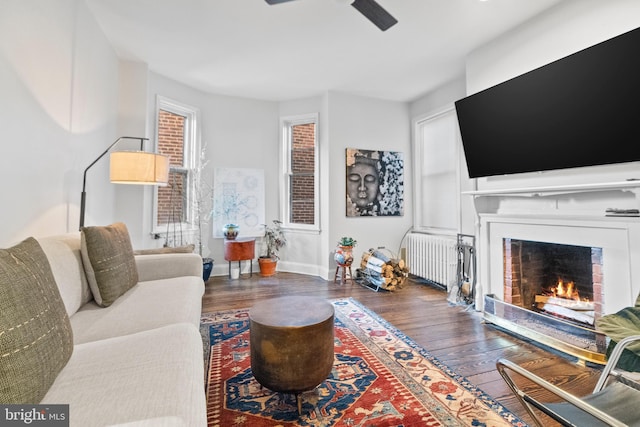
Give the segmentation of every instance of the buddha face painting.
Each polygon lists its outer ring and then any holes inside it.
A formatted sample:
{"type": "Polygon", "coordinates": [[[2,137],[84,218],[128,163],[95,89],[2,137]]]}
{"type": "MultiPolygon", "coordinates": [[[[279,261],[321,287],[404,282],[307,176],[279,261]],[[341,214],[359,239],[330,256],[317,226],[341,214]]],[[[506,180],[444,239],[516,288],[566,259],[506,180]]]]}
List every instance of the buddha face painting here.
{"type": "Polygon", "coordinates": [[[360,209],[372,204],[377,198],[379,190],[379,179],[378,172],[374,164],[362,161],[358,161],[348,168],[347,179],[347,190],[350,200],[360,209]]]}
{"type": "Polygon", "coordinates": [[[346,213],[347,217],[370,216],[398,216],[403,214],[403,194],[404,186],[402,153],[398,152],[346,148],[346,213]]]}

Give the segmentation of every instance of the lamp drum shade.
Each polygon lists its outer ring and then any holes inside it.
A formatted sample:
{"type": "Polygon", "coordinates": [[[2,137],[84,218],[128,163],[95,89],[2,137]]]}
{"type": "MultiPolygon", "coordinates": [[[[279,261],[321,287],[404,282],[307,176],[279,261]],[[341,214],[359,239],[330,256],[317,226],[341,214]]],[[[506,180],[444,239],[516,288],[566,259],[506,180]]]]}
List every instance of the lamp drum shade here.
{"type": "Polygon", "coordinates": [[[168,182],[169,164],[168,156],[140,151],[118,151],[110,154],[110,179],[112,183],[125,184],[131,184],[166,185],[168,182]]]}

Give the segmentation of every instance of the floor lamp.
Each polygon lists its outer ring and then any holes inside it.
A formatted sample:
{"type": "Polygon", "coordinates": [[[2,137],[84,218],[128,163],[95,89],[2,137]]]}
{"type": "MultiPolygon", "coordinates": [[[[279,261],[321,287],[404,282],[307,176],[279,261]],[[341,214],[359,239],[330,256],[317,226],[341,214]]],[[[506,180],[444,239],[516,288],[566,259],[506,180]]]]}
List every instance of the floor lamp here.
{"type": "Polygon", "coordinates": [[[143,151],[144,149],[144,142],[149,138],[122,136],[115,141],[84,170],[82,191],[81,196],[80,218],[79,229],[81,230],[84,225],[86,198],[86,178],[87,172],[90,168],[110,151],[117,143],[124,139],[140,140],[140,151],[123,151],[113,152],[110,157],[110,179],[111,183],[126,184],[151,185],[168,185],[169,162],[167,156],[143,151]]]}

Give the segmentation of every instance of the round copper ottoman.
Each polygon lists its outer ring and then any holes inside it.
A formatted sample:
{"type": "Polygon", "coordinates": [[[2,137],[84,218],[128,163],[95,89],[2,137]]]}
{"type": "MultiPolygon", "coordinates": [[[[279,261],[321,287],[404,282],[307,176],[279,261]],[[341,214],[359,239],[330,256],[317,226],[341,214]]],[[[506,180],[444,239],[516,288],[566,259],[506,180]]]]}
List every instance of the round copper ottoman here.
{"type": "Polygon", "coordinates": [[[263,386],[273,391],[295,394],[299,413],[301,413],[301,402],[300,393],[313,389],[323,382],[331,372],[334,360],[334,309],[331,303],[322,298],[299,296],[289,296],[262,301],[256,304],[249,310],[250,328],[250,355],[252,372],[256,380],[263,386]]]}

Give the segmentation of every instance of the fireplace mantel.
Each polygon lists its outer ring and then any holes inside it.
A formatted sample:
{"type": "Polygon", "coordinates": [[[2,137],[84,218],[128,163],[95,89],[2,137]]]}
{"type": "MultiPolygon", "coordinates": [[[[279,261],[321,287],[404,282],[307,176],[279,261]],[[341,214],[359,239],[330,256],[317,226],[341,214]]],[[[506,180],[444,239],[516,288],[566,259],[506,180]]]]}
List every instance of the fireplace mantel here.
{"type": "Polygon", "coordinates": [[[586,184],[573,182],[554,185],[552,180],[536,180],[542,185],[507,185],[499,180],[492,182],[479,182],[479,190],[463,192],[465,196],[472,197],[476,215],[476,231],[478,274],[475,297],[475,310],[484,311],[485,300],[495,304],[509,304],[505,300],[505,288],[504,239],[508,239],[596,248],[602,252],[602,263],[598,268],[601,279],[603,294],[601,315],[614,313],[633,304],[640,291],[640,215],[640,179],[618,180],[586,184]]]}
{"type": "Polygon", "coordinates": [[[461,193],[472,197],[476,212],[479,216],[486,214],[524,215],[543,217],[548,216],[570,218],[583,218],[621,220],[632,222],[640,222],[640,180],[633,179],[624,181],[578,184],[483,189],[461,193]],[[614,209],[624,213],[611,213],[609,209],[614,209]]]}
{"type": "Polygon", "coordinates": [[[632,192],[637,194],[640,189],[640,180],[633,179],[624,181],[613,182],[578,184],[568,185],[546,186],[527,187],[515,188],[502,188],[468,191],[461,193],[464,195],[469,195],[477,197],[508,196],[532,197],[541,196],[567,195],[581,193],[609,191],[619,191],[632,192]]]}

